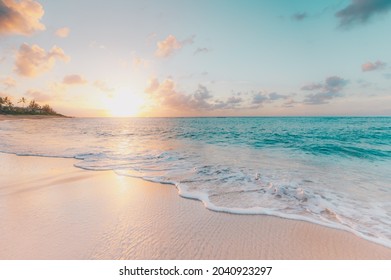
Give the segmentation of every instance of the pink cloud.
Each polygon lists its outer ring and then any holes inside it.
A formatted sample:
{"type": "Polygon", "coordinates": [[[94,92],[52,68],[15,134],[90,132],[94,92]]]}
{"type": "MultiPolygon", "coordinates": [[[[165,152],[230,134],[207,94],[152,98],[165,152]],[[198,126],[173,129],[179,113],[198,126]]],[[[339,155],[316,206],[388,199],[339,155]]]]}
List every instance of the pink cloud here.
{"type": "Polygon", "coordinates": [[[83,77],[79,75],[74,74],[72,75],[68,75],[63,78],[63,84],[72,85],[79,85],[87,83],[87,82],[83,77]]]}
{"type": "Polygon", "coordinates": [[[64,28],[59,28],[61,29],[56,30],[55,35],[61,38],[65,38],[69,36],[70,32],[70,29],[67,27],[62,27],[64,28]]]}
{"type": "Polygon", "coordinates": [[[157,48],[154,54],[158,57],[167,57],[171,55],[176,51],[180,49],[185,45],[189,44],[193,44],[195,35],[193,36],[181,41],[178,41],[176,37],[170,34],[167,38],[162,41],[157,42],[157,48]]]}
{"type": "Polygon", "coordinates": [[[45,27],[40,21],[44,14],[44,10],[41,4],[35,1],[31,0],[23,0],[19,1],[11,0],[0,0],[0,34],[11,34],[30,35],[37,31],[46,29],[45,27]]]}
{"type": "Polygon", "coordinates": [[[382,62],[378,60],[379,61],[373,62],[375,63],[369,62],[368,62],[362,65],[361,68],[363,72],[373,71],[376,70],[383,69],[386,65],[386,63],[382,62]]]}
{"type": "Polygon", "coordinates": [[[16,55],[15,68],[15,72],[21,76],[30,77],[34,77],[48,71],[54,67],[56,60],[67,61],[69,60],[69,58],[60,47],[55,46],[48,52],[43,49],[37,45],[30,46],[24,42],[20,47],[16,55]]]}
{"type": "Polygon", "coordinates": [[[12,88],[16,86],[17,84],[16,80],[13,78],[9,76],[7,77],[6,77],[0,80],[4,86],[6,90],[7,89],[12,88]]]}
{"type": "Polygon", "coordinates": [[[173,54],[175,50],[177,50],[181,48],[182,46],[175,36],[171,35],[169,35],[166,39],[157,43],[157,49],[155,53],[156,56],[161,57],[167,57],[173,54]]]}
{"type": "Polygon", "coordinates": [[[42,92],[38,90],[29,89],[25,94],[27,96],[32,99],[33,99],[38,102],[43,102],[50,101],[51,99],[51,97],[49,95],[42,92]]]}

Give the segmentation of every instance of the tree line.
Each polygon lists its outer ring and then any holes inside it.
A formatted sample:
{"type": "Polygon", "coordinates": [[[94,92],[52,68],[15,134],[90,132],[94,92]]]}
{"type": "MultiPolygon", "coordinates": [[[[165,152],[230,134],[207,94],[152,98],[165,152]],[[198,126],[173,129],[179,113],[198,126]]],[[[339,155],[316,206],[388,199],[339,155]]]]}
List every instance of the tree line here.
{"type": "Polygon", "coordinates": [[[0,97],[0,114],[29,114],[33,115],[37,114],[44,115],[59,115],[50,105],[46,104],[42,106],[39,104],[33,99],[28,102],[28,101],[25,97],[20,98],[17,102],[17,104],[21,104],[23,106],[15,106],[9,97],[5,96],[7,97],[0,97]]]}

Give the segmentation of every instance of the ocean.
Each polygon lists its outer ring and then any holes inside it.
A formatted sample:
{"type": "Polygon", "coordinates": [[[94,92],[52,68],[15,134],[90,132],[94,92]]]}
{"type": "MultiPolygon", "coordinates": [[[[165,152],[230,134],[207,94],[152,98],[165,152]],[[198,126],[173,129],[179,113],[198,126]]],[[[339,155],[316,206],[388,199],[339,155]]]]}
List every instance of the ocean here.
{"type": "Polygon", "coordinates": [[[74,158],[79,160],[74,166],[89,170],[112,170],[120,175],[135,177],[164,184],[175,185],[180,196],[200,200],[209,210],[241,214],[261,214],[306,221],[351,232],[365,239],[391,247],[391,117],[229,117],[221,118],[67,118],[32,120],[9,120],[0,122],[0,152],[28,156],[74,158]]]}

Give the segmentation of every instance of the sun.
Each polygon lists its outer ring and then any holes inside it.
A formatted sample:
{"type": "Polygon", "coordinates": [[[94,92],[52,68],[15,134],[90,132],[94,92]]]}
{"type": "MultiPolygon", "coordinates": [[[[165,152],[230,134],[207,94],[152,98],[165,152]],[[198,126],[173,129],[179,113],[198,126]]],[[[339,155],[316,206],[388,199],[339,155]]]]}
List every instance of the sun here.
{"type": "Polygon", "coordinates": [[[116,94],[107,100],[106,106],[108,115],[114,117],[132,117],[137,116],[140,112],[142,106],[144,105],[145,101],[143,97],[139,95],[128,92],[121,92],[116,94]]]}

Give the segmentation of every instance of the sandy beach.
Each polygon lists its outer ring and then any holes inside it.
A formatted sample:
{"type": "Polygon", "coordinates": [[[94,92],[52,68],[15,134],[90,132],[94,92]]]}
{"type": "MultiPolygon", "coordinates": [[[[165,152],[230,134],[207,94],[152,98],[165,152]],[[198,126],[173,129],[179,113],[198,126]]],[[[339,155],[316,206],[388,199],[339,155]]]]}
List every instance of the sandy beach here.
{"type": "Polygon", "coordinates": [[[309,223],[260,215],[234,215],[209,211],[198,201],[179,198],[175,186],[157,184],[118,175],[110,171],[87,171],[72,167],[76,160],[68,159],[33,157],[23,157],[7,154],[0,154],[0,248],[0,259],[257,259],[391,259],[391,249],[369,242],[349,233],[324,227],[309,223]]]}
{"type": "Polygon", "coordinates": [[[64,118],[64,116],[48,115],[6,115],[0,114],[0,121],[7,120],[13,120],[30,119],[42,119],[59,118],[64,118]]]}

